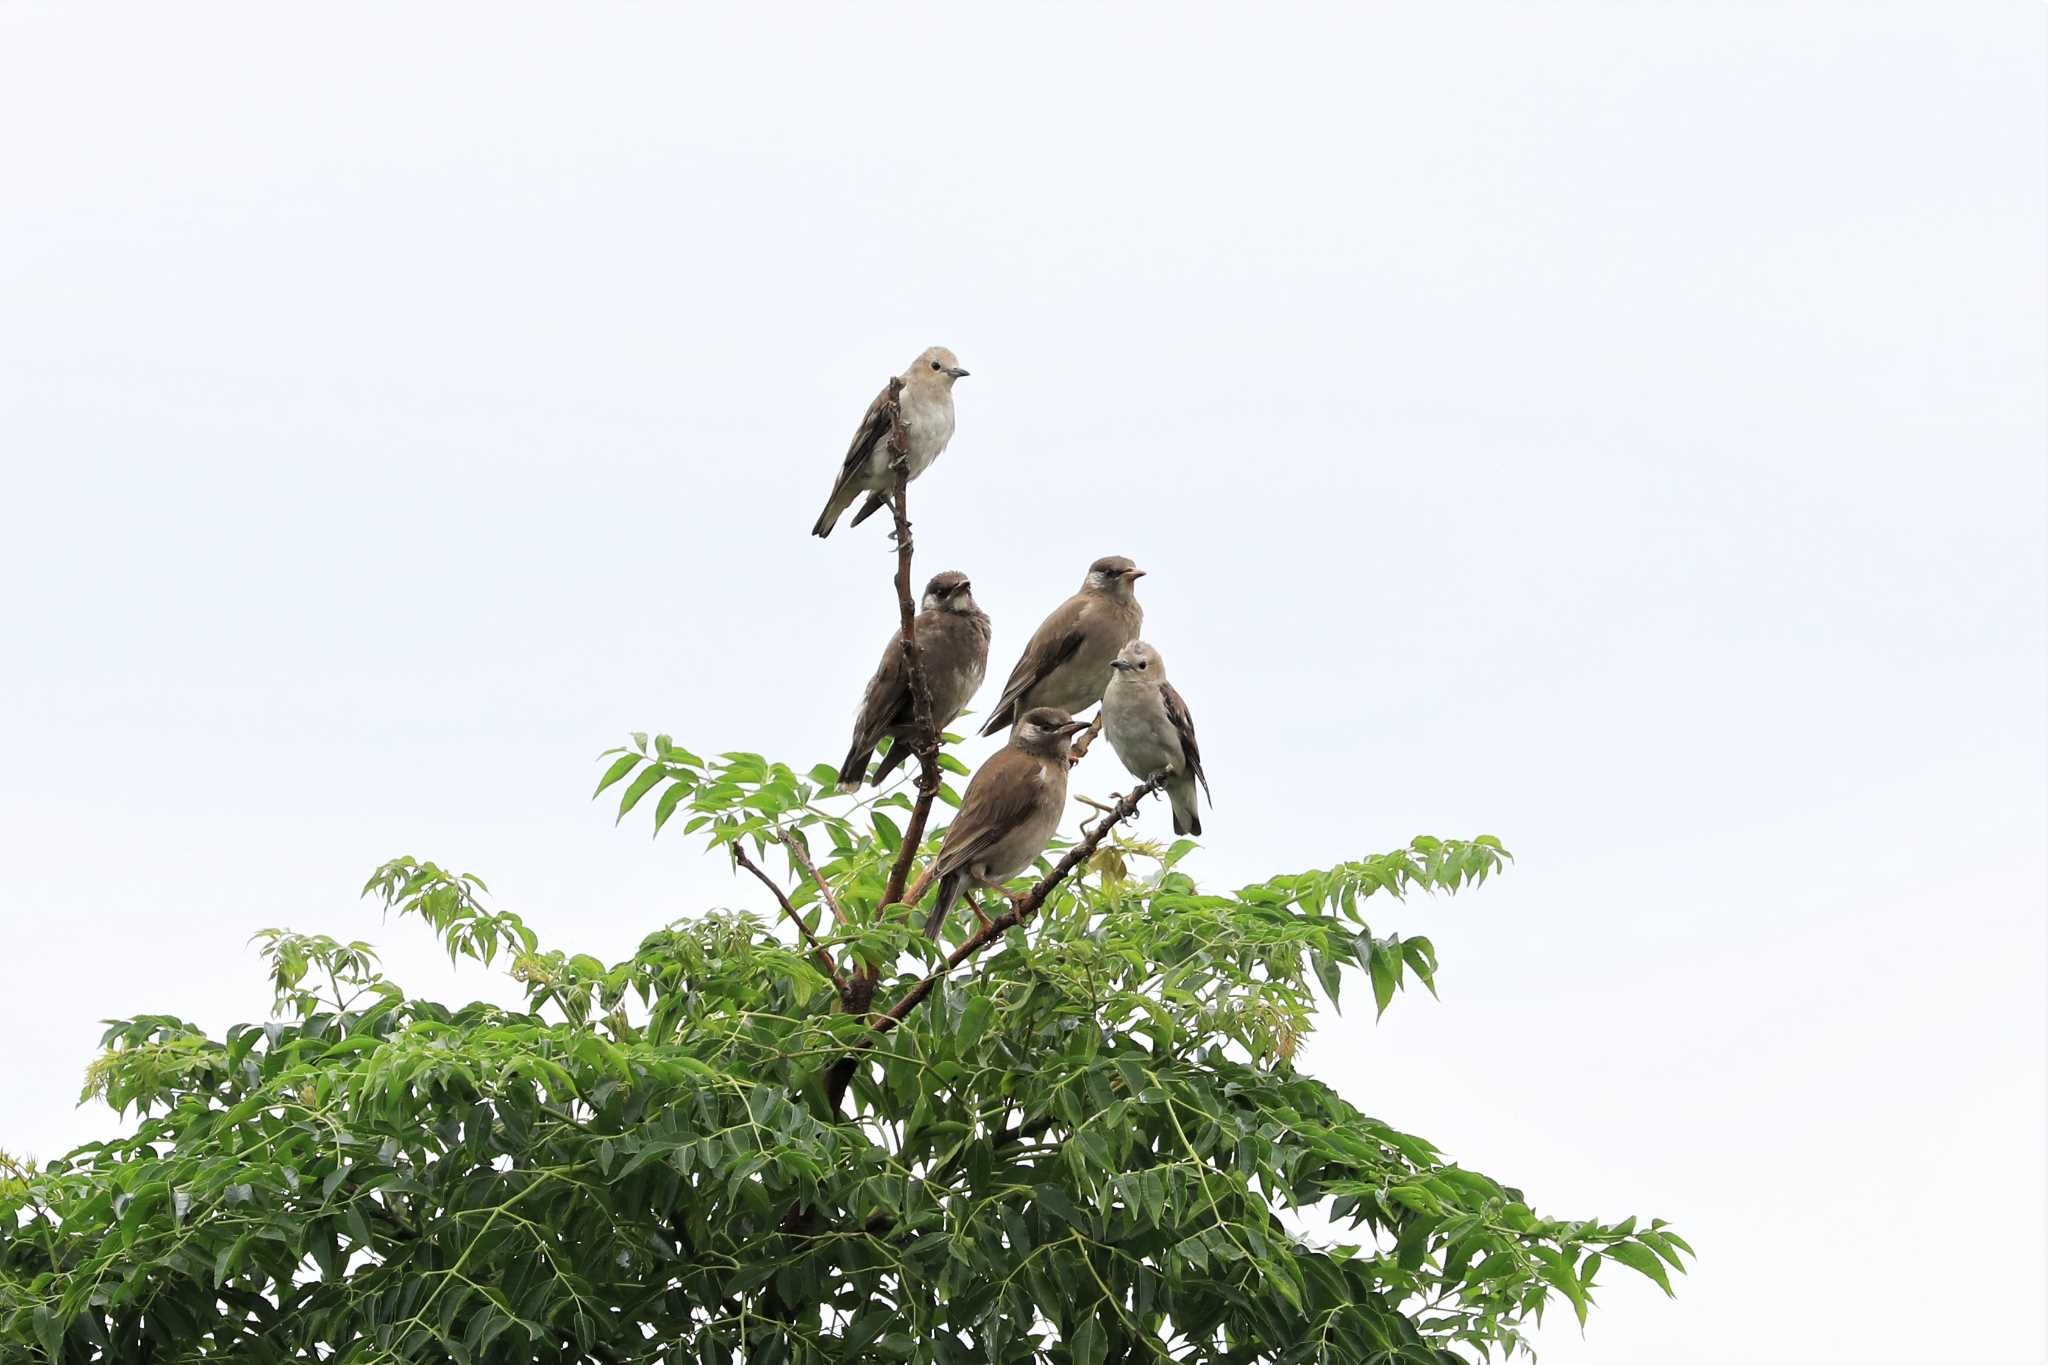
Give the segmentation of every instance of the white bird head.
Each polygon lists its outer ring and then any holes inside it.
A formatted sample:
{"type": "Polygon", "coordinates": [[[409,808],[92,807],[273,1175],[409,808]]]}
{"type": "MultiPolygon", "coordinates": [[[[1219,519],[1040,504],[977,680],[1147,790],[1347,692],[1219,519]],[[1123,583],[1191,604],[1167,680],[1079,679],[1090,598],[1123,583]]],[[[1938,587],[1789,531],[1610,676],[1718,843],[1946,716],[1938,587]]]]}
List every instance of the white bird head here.
{"type": "Polygon", "coordinates": [[[966,377],[970,372],[959,366],[955,353],[944,347],[931,347],[922,352],[906,373],[905,381],[937,382],[949,389],[958,378],[966,377]]]}
{"type": "Polygon", "coordinates": [[[1129,678],[1143,682],[1158,683],[1166,680],[1163,659],[1153,647],[1141,640],[1133,640],[1125,645],[1111,665],[1113,669],[1129,678]]]}

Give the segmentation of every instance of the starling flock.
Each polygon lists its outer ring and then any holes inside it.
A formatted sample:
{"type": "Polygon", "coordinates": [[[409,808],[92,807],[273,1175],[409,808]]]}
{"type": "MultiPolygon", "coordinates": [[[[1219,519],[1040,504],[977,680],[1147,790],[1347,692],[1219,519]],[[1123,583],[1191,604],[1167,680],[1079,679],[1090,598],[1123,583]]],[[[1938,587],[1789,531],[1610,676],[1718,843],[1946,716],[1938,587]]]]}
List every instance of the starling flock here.
{"type": "MultiPolygon", "coordinates": [[[[981,734],[1010,729],[1010,741],[972,776],[933,868],[939,891],[925,931],[934,940],[964,890],[1001,887],[1041,855],[1056,832],[1066,802],[1071,734],[1090,727],[1072,714],[1101,702],[1096,720],[1127,770],[1141,781],[1163,779],[1176,835],[1200,835],[1195,787],[1208,791],[1191,717],[1155,648],[1138,638],[1144,614],[1133,587],[1145,571],[1124,556],[1105,556],[1092,563],[1080,588],[1041,623],[1014,666],[981,734]]],[[[812,532],[827,537],[856,498],[866,497],[850,523],[856,526],[888,502],[894,483],[893,461],[899,449],[914,481],[941,455],[954,432],[953,384],[968,374],[950,350],[937,346],[924,351],[903,374],[892,403],[893,380],[868,406],[812,532]]],[[[976,605],[967,575],[948,570],[930,578],[914,621],[935,726],[941,731],[965,710],[985,678],[991,635],[990,618],[976,605]]],[[[842,793],[882,781],[911,751],[918,730],[900,628],[892,637],[864,692],[838,782],[842,793]],[[868,764],[884,737],[891,746],[871,777],[868,764]]]]}

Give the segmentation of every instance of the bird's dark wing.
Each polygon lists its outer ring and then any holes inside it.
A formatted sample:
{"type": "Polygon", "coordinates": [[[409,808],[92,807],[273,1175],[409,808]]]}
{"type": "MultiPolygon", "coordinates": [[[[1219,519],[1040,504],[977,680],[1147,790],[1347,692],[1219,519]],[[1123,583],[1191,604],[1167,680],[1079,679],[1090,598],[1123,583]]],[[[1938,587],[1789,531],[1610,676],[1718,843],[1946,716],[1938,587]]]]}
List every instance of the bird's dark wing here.
{"type": "Polygon", "coordinates": [[[1081,648],[1085,638],[1080,621],[1082,601],[1078,596],[1068,600],[1043,622],[1029,642],[1006,682],[1004,690],[980,734],[989,735],[1016,722],[1020,700],[1081,648]]]}
{"type": "Polygon", "coordinates": [[[890,641],[874,674],[867,685],[856,719],[851,746],[841,776],[843,781],[858,782],[865,774],[866,764],[890,722],[908,698],[907,677],[899,631],[890,641]]]}
{"type": "Polygon", "coordinates": [[[1005,748],[986,761],[971,780],[957,815],[947,829],[933,873],[941,877],[970,865],[982,851],[999,840],[1030,814],[1043,791],[1036,758],[1012,748],[1005,748]]]}
{"type": "MultiPolygon", "coordinates": [[[[1167,717],[1177,732],[1188,772],[1200,781],[1205,795],[1210,794],[1202,764],[1191,715],[1183,699],[1171,683],[1163,683],[1161,687],[1167,717]]],[[[1213,796],[1209,802],[1213,807],[1213,796]]]]}
{"type": "Polygon", "coordinates": [[[866,412],[851,441],[827,504],[827,508],[813,534],[825,536],[856,492],[847,488],[848,483],[857,478],[878,445],[887,439],[891,425],[890,385],[886,383],[866,412]]]}

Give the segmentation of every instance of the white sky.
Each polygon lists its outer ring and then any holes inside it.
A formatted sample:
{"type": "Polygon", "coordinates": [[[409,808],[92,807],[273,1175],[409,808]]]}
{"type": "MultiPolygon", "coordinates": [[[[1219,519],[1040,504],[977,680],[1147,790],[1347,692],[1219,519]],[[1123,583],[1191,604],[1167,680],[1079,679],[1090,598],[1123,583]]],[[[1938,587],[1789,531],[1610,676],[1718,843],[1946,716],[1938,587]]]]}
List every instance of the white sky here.
{"type": "MultiPolygon", "coordinates": [[[[863,404],[924,344],[950,344],[968,367],[954,446],[918,487],[919,570],[966,569],[996,623],[995,674],[1097,554],[1136,556],[1153,639],[1199,717],[1217,803],[1195,872],[1223,886],[1438,835],[1500,834],[1520,862],[1470,899],[1381,907],[1374,928],[1435,936],[1444,993],[1329,1019],[1308,1062],[1368,1108],[1566,1215],[1671,1217],[1703,1253],[1675,1304],[1618,1267],[1583,1338],[1564,1316],[1540,1335],[1548,1362],[2038,1361],[2044,1340],[2044,42],[2036,5],[1280,8],[754,7],[718,18],[657,6],[0,6],[0,651],[0,915],[10,953],[0,1145],[48,1156],[111,1123],[71,1104],[103,1016],[165,1010],[220,1028],[266,1003],[250,932],[268,924],[372,938],[415,992],[503,992],[479,973],[452,982],[416,924],[383,924],[353,894],[375,862],[406,851],[478,872],[554,944],[616,957],[669,916],[763,899],[708,856],[586,802],[598,752],[632,729],[834,763],[893,612],[879,521],[821,544],[805,534],[863,404]]],[[[1077,788],[1120,784],[1105,747],[1077,788]]]]}

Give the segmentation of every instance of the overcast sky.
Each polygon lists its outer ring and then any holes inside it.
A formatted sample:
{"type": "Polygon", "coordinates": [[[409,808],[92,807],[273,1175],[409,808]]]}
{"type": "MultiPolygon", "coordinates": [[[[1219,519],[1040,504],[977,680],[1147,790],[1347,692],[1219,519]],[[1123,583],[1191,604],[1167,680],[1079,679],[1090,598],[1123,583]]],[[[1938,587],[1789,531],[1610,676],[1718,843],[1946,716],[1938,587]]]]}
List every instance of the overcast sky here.
{"type": "MultiPolygon", "coordinates": [[[[1539,1335],[1547,1362],[2038,1362],[2044,1340],[2044,376],[2043,19],[2036,5],[1581,7],[746,7],[490,5],[0,6],[0,910],[8,951],[0,1146],[48,1157],[113,1123],[72,1105],[102,1017],[164,1010],[220,1029],[267,1004],[250,932],[270,924],[373,939],[416,993],[510,997],[488,974],[451,976],[416,923],[383,923],[354,893],[377,861],[408,852],[479,873],[553,945],[616,957],[671,916],[763,899],[711,856],[588,802],[597,753],[636,728],[809,764],[840,758],[858,693],[894,620],[880,521],[820,543],[806,535],[863,405],[926,344],[959,352],[958,436],[917,490],[919,572],[965,569],[994,620],[996,676],[1098,554],[1137,558],[1147,627],[1198,717],[1217,802],[1193,872],[1221,886],[1398,846],[1416,833],[1500,835],[1518,863],[1473,896],[1375,907],[1374,927],[1436,938],[1443,996],[1327,1019],[1307,1062],[1365,1107],[1567,1216],[1672,1218],[1702,1254],[1675,1303],[1615,1266],[1584,1338],[1563,1314],[1539,1335]]],[[[1075,782],[1098,796],[1123,780],[1104,746],[1075,782]]]]}

